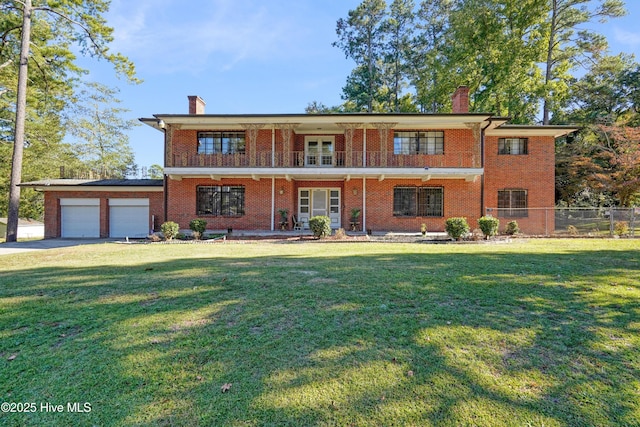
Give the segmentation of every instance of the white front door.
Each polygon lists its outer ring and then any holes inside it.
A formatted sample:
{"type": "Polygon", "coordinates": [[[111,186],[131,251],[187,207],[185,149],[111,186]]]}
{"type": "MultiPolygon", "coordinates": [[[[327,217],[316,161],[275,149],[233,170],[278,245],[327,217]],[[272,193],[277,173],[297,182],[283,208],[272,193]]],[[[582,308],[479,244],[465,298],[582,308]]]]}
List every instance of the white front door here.
{"type": "Polygon", "coordinates": [[[299,190],[299,211],[298,213],[300,221],[303,222],[305,230],[309,228],[308,222],[310,217],[317,216],[328,216],[331,220],[331,228],[336,229],[341,227],[340,199],[340,189],[334,188],[304,188],[299,190]]]}

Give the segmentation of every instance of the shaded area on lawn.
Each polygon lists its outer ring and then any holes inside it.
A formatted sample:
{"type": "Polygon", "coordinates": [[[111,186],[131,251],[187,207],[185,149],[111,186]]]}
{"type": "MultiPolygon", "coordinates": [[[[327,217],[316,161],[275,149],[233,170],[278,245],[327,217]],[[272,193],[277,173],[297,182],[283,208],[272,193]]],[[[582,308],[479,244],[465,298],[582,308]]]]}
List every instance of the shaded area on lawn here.
{"type": "MultiPolygon", "coordinates": [[[[0,273],[0,364],[4,373],[0,387],[5,402],[91,402],[93,410],[87,414],[4,414],[7,425],[138,425],[527,425],[632,425],[640,423],[640,337],[640,262],[638,250],[543,251],[479,247],[449,250],[402,245],[398,251],[384,245],[332,247],[328,245],[278,246],[278,255],[266,255],[252,248],[168,249],[160,250],[169,261],[94,265],[90,267],[25,267],[0,273]],[[221,385],[233,384],[227,393],[221,393],[221,385]]],[[[152,248],[133,248],[124,250],[152,253],[152,248]]]]}

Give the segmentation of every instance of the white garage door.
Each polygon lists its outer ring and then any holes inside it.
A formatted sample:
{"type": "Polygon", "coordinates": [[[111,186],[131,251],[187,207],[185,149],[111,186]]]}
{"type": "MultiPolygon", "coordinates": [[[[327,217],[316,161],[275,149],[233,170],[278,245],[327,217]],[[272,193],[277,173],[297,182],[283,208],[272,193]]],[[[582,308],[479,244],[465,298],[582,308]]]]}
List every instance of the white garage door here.
{"type": "Polygon", "coordinates": [[[115,237],[119,238],[126,237],[136,237],[143,238],[148,236],[150,228],[149,209],[149,199],[109,199],[109,213],[110,237],[115,237]]]}
{"type": "Polygon", "coordinates": [[[96,238],[100,237],[100,203],[99,199],[89,199],[80,198],[76,199],[60,199],[61,211],[61,237],[66,238],[96,238]]]}

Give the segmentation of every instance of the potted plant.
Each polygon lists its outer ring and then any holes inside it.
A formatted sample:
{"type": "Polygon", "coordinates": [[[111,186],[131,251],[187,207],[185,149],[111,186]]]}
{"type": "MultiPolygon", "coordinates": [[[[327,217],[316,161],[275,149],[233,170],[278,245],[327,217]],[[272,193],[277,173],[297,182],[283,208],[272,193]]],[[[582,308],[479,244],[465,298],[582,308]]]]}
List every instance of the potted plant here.
{"type": "Polygon", "coordinates": [[[361,213],[361,209],[359,208],[352,208],[351,211],[351,216],[350,220],[351,230],[353,231],[357,231],[359,227],[359,217],[361,213]]]}
{"type": "Polygon", "coordinates": [[[287,229],[288,223],[288,212],[289,212],[287,208],[283,208],[278,210],[278,212],[280,215],[280,226],[283,231],[287,229]]]}

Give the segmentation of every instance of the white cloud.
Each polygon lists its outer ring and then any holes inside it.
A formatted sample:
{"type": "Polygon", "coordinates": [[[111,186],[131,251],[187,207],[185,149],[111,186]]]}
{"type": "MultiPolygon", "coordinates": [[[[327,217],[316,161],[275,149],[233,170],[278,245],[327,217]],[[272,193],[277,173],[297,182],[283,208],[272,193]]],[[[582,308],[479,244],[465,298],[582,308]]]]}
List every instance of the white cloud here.
{"type": "Polygon", "coordinates": [[[108,19],[115,32],[115,41],[112,45],[113,50],[122,52],[141,68],[153,67],[156,72],[167,73],[186,70],[197,72],[211,61],[218,70],[230,69],[243,60],[273,58],[283,58],[297,38],[290,23],[299,20],[281,13],[286,9],[269,9],[268,3],[245,0],[188,1],[180,0],[139,0],[135,2],[124,0],[114,0],[108,19]]]}
{"type": "Polygon", "coordinates": [[[614,28],[614,35],[615,39],[618,43],[632,47],[640,46],[640,32],[634,32],[625,30],[618,28],[614,28]]]}

